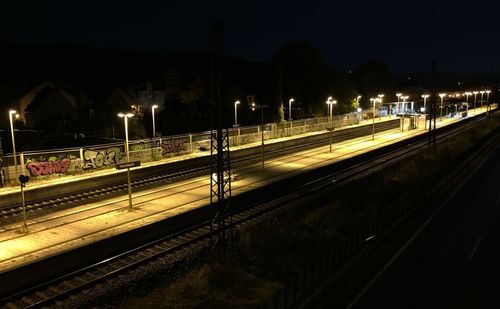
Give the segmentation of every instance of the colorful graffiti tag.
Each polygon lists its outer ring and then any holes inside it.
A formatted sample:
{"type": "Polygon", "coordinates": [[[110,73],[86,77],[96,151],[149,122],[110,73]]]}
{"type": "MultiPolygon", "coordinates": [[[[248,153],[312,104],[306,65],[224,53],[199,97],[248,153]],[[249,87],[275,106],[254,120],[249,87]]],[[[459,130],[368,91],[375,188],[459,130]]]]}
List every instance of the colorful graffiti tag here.
{"type": "Polygon", "coordinates": [[[109,147],[109,148],[97,150],[92,150],[88,149],[84,151],[84,158],[85,162],[83,166],[83,170],[94,169],[116,164],[120,159],[121,155],[121,151],[120,147],[109,147]]]}
{"type": "Polygon", "coordinates": [[[26,164],[26,167],[29,171],[32,176],[47,175],[58,173],[63,174],[67,172],[69,168],[71,162],[70,158],[67,157],[60,160],[56,160],[46,161],[40,162],[32,161],[26,164]]]}
{"type": "Polygon", "coordinates": [[[175,139],[163,140],[161,145],[162,151],[162,155],[166,155],[170,153],[174,153],[183,151],[184,149],[184,140],[180,138],[179,139],[175,139]]]}

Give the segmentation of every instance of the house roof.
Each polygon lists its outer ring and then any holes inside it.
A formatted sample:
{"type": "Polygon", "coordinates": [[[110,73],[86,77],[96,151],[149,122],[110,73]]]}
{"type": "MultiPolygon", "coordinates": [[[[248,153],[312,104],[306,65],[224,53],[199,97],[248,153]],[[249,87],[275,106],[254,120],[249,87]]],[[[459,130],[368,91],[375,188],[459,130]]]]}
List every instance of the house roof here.
{"type": "Polygon", "coordinates": [[[25,109],[25,112],[36,112],[41,105],[46,99],[52,95],[58,95],[65,99],[70,105],[71,103],[70,101],[66,99],[66,97],[59,92],[58,89],[52,88],[46,88],[48,87],[41,89],[34,98],[25,109]]]}

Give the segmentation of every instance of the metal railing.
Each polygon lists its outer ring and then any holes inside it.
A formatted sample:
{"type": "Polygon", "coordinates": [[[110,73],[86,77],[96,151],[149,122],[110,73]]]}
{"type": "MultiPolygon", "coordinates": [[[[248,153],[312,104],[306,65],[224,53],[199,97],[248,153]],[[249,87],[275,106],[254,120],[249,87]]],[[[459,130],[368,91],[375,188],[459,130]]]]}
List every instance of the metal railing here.
{"type": "MultiPolygon", "coordinates": [[[[74,148],[70,148],[20,152],[16,154],[18,166],[16,171],[12,154],[4,155],[0,168],[3,177],[0,181],[0,185],[11,184],[15,183],[19,174],[26,174],[35,179],[57,178],[77,174],[88,173],[105,168],[112,168],[118,163],[124,162],[125,156],[124,141],[74,148]]],[[[180,155],[210,151],[210,131],[194,133],[129,141],[130,156],[132,160],[138,160],[142,162],[149,162],[180,155]]],[[[264,139],[267,140],[321,131],[329,127],[328,117],[316,117],[307,119],[293,120],[280,125],[273,123],[265,123],[263,127],[259,125],[229,128],[230,146],[233,147],[260,142],[262,128],[264,132],[264,139]]],[[[333,126],[338,127],[355,124],[367,116],[359,113],[350,113],[333,117],[333,126]]]]}

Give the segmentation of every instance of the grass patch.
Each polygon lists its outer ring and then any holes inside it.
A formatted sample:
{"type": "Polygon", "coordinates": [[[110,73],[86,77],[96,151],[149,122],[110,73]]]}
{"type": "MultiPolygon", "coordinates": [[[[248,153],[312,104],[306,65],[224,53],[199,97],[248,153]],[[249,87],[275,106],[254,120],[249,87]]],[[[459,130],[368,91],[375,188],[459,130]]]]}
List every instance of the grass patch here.
{"type": "Polygon", "coordinates": [[[281,288],[291,284],[303,275],[307,268],[329,252],[358,227],[365,225],[379,213],[397,197],[423,181],[432,181],[431,176],[444,167],[454,158],[483,136],[500,125],[500,119],[497,115],[491,119],[463,132],[458,136],[442,141],[435,150],[427,149],[410,158],[379,171],[331,190],[325,190],[308,199],[309,203],[255,224],[239,234],[237,239],[226,252],[214,251],[201,262],[199,266],[174,283],[160,286],[147,296],[128,299],[126,307],[159,308],[253,308],[271,298],[281,288]]]}

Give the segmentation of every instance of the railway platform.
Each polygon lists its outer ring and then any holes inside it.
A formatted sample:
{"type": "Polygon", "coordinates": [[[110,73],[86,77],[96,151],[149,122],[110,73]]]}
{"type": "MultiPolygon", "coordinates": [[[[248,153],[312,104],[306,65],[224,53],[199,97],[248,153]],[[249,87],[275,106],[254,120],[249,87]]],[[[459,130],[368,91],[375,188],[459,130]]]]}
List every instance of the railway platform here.
{"type": "MultiPolygon", "coordinates": [[[[205,175],[170,183],[159,187],[138,192],[133,194],[133,208],[129,209],[127,195],[94,202],[41,216],[27,220],[28,230],[23,232],[23,222],[0,226],[0,274],[76,249],[100,240],[107,239],[125,232],[172,217],[209,204],[209,175],[205,175]]],[[[373,141],[370,135],[334,144],[333,152],[329,152],[328,145],[298,152],[293,154],[266,160],[264,171],[260,162],[247,165],[238,171],[238,180],[232,183],[233,196],[252,190],[300,173],[334,163],[426,132],[423,128],[405,132],[395,129],[376,134],[373,141]]],[[[457,118],[449,118],[437,123],[439,128],[461,120],[457,118]]],[[[51,186],[58,185],[39,182],[32,186],[46,186],[49,191],[51,186]]],[[[163,164],[155,162],[150,164],[163,164]]],[[[78,181],[77,177],[72,181],[78,181]]]]}

